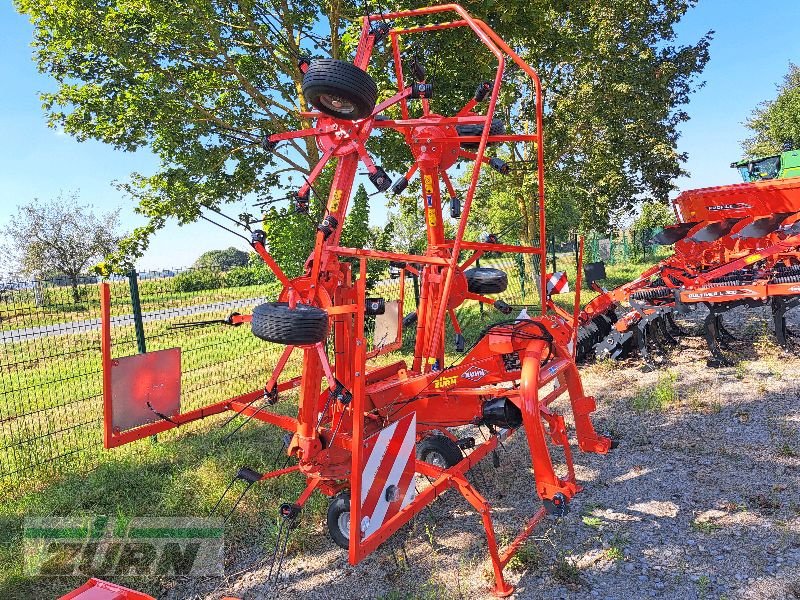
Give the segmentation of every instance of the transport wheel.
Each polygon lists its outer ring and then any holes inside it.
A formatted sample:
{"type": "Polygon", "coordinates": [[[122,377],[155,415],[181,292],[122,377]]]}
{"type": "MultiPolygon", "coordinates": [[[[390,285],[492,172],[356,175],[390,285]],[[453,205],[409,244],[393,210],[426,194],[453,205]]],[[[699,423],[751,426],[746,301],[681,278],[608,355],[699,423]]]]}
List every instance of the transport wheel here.
{"type": "Polygon", "coordinates": [[[418,459],[444,469],[452,467],[462,460],[463,456],[459,446],[449,438],[442,435],[436,434],[424,438],[417,446],[417,455],[418,459]]]}
{"type": "Polygon", "coordinates": [[[328,315],[324,310],[309,305],[297,304],[294,309],[290,309],[288,303],[282,302],[270,302],[256,306],[252,313],[251,330],[254,335],[263,340],[288,345],[303,345],[314,344],[322,341],[326,338],[328,330],[328,315]]]}
{"type": "Polygon", "coordinates": [[[371,77],[363,70],[348,62],[334,59],[314,59],[304,75],[302,85],[303,95],[309,103],[322,112],[336,118],[354,121],[365,118],[371,114],[377,100],[377,86],[371,77]]]}
{"type": "Polygon", "coordinates": [[[350,508],[350,497],[349,492],[343,492],[332,499],[329,505],[327,513],[327,523],[330,536],[337,545],[346,550],[349,548],[350,508]]]}
{"type": "Polygon", "coordinates": [[[464,274],[466,278],[469,292],[479,294],[503,293],[507,288],[508,282],[506,273],[498,269],[490,268],[481,267],[465,270],[464,274]]]}
{"type": "MultiPolygon", "coordinates": [[[[464,136],[482,136],[484,125],[479,123],[472,124],[456,125],[457,135],[464,136]]],[[[489,135],[493,136],[505,134],[505,127],[503,121],[497,118],[493,118],[491,122],[489,135]]],[[[464,142],[460,144],[462,148],[468,150],[477,150],[480,143],[472,142],[464,142]]],[[[489,144],[496,144],[499,142],[489,142],[489,144]]]]}

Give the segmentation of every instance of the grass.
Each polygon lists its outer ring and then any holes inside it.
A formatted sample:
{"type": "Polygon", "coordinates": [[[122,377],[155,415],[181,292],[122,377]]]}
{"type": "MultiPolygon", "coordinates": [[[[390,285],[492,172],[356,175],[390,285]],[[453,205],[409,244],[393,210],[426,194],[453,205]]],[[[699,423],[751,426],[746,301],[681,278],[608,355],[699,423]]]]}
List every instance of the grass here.
{"type": "MultiPolygon", "coordinates": [[[[98,331],[87,332],[2,344],[0,358],[0,506],[0,598],[56,597],[83,582],[72,578],[50,580],[25,577],[20,562],[21,528],[24,516],[101,514],[121,516],[207,516],[238,467],[245,465],[261,471],[272,468],[271,460],[281,441],[282,431],[252,423],[226,443],[219,427],[225,417],[216,417],[160,435],[158,444],[145,439],[114,451],[101,450],[102,405],[98,331]]],[[[214,326],[189,330],[167,329],[171,322],[225,317],[230,310],[145,323],[148,350],[182,347],[182,410],[187,410],[263,386],[270,365],[274,363],[281,348],[254,339],[247,327],[214,326]]],[[[232,554],[242,546],[261,546],[266,554],[273,546],[278,504],[297,499],[304,482],[301,476],[291,475],[254,486],[226,526],[226,542],[232,554]]],[[[261,296],[259,286],[157,296],[142,284],[143,311],[156,310],[261,296]]],[[[97,317],[97,300],[88,297],[80,310],[35,314],[24,320],[7,315],[0,326],[7,329],[97,317]]],[[[327,503],[322,495],[314,493],[302,513],[300,534],[291,536],[290,552],[306,551],[320,539],[315,535],[303,535],[323,521],[327,503]]],[[[458,312],[467,342],[474,341],[488,323],[509,318],[490,308],[469,303],[458,312]]],[[[132,326],[114,327],[114,357],[136,354],[137,349],[132,326]]],[[[535,304],[535,287],[529,284],[523,292],[518,273],[511,268],[507,298],[535,304]]],[[[562,558],[553,568],[553,576],[566,583],[581,584],[579,569],[562,558]]],[[[541,558],[537,547],[526,544],[515,557],[515,568],[534,568],[541,558]]],[[[609,288],[639,273],[644,265],[609,267],[609,288]]],[[[126,282],[113,288],[112,314],[129,314],[126,282]]],[[[406,338],[402,352],[379,358],[379,363],[409,357],[414,341],[406,338]]],[[[295,401],[288,393],[276,407],[288,414],[297,410],[295,401]]],[[[459,359],[452,346],[452,330],[448,327],[446,360],[449,365],[459,359]]],[[[143,585],[140,578],[130,585],[158,595],[161,591],[157,581],[143,585]]],[[[409,281],[404,313],[413,309],[413,291],[409,281]]],[[[287,376],[300,373],[300,361],[294,360],[287,365],[287,376]]],[[[559,304],[570,309],[573,294],[556,297],[559,304]]],[[[430,598],[441,588],[429,585],[430,598]]],[[[595,294],[584,292],[582,304],[595,294]]]]}
{"type": "Polygon", "coordinates": [[[563,556],[559,556],[551,567],[551,574],[555,580],[563,584],[573,586],[579,586],[583,584],[583,580],[580,569],[574,563],[563,556]]]}
{"type": "Polygon", "coordinates": [[[593,516],[583,516],[582,519],[583,524],[590,528],[599,530],[602,526],[603,522],[601,518],[593,516]]]}
{"type": "Polygon", "coordinates": [[[508,562],[507,567],[511,572],[520,572],[539,569],[543,563],[544,557],[541,550],[533,543],[529,541],[521,546],[508,562]]]}
{"type": "Polygon", "coordinates": [[[656,385],[652,387],[640,387],[630,402],[633,409],[639,412],[661,412],[679,401],[679,395],[676,388],[677,374],[668,371],[659,375],[656,385]]]}

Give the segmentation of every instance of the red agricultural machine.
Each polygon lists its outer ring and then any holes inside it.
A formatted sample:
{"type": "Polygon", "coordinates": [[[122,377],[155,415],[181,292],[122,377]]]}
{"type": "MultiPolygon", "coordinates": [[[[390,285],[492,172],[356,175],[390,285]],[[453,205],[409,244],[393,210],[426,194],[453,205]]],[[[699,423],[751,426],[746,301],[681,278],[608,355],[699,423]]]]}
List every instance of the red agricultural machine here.
{"type": "MultiPolygon", "coordinates": [[[[780,155],[756,161],[744,161],[730,166],[741,169],[745,183],[685,191],[673,201],[678,224],[666,228],[653,238],[653,243],[674,246],[674,254],[646,271],[637,279],[609,292],[592,283],[601,293],[581,313],[578,352],[579,360],[592,356],[618,358],[637,348],[645,361],[651,361],[650,346],[675,345],[674,334],[680,333],[672,317],[673,312],[686,313],[703,304],[709,310],[702,327],[711,355],[707,365],[714,367],[732,365],[722,350],[734,338],[721,321],[725,312],[738,306],[771,307],[774,333],[779,344],[788,349],[785,312],[800,305],[800,176],[800,151],[787,149],[780,155]]],[[[593,282],[605,277],[600,265],[587,265],[587,278],[593,282]]]]}
{"type": "Polygon", "coordinates": [[[108,287],[103,288],[103,349],[106,447],[113,447],[228,410],[287,431],[286,453],[298,463],[264,474],[243,467],[236,476],[249,484],[293,473],[305,475],[307,484],[300,496],[282,505],[273,567],[279,572],[292,523],[315,490],[331,497],[327,520],[332,539],[348,551],[351,564],[358,563],[445,491],[456,488],[482,517],[498,596],[509,595],[513,589],[504,579],[503,568],[546,513],[562,515],[581,486],[576,481],[565,419],[550,407],[560,396],[568,397],[580,450],[606,454],[613,442],[595,431],[590,419],[596,400],[584,393],[573,355],[576,332],[565,318],[547,311],[545,248],[467,241],[464,236],[482,166],[506,173],[509,167],[499,158],[487,155],[488,147],[499,144],[535,144],[538,179],[539,240],[545,240],[542,89],[537,73],[485,24],[455,4],[366,17],[353,63],[329,59],[301,61],[304,97],[316,110],[299,115],[313,123],[310,128],[268,135],[263,145],[267,152],[285,140],[313,137],[323,156],[294,197],[295,209],[306,211],[315,182],[329,162],[335,161],[335,172],[323,219],[317,226],[314,248],[300,277],[289,279],[267,250],[263,231],[252,231],[252,245],[284,287],[277,302],[262,303],[249,315],[232,315],[230,324],[249,322],[255,336],[285,348],[264,388],[188,412],[179,411],[180,355],[172,350],[121,358],[111,357],[111,328],[108,287]],[[402,191],[418,171],[427,233],[427,250],[422,256],[341,246],[340,241],[353,185],[361,163],[378,191],[402,191]],[[432,113],[429,101],[435,92],[420,64],[413,65],[411,77],[405,72],[400,40],[428,32],[462,27],[478,38],[498,63],[493,81],[480,83],[473,98],[451,116],[432,113]],[[493,526],[491,506],[467,479],[466,473],[521,427],[525,430],[538,495],[544,503],[510,544],[499,549],[493,526]],[[471,266],[487,252],[529,254],[539,263],[542,314],[534,318],[508,318],[488,327],[458,361],[448,365],[445,359],[446,320],[460,334],[455,310],[466,301],[477,301],[509,315],[513,307],[487,295],[501,294],[507,286],[506,272],[471,266]],[[529,77],[535,93],[534,133],[507,133],[495,114],[508,60],[529,77]],[[367,152],[366,141],[379,129],[400,133],[414,155],[413,167],[393,183],[367,152]],[[413,360],[376,363],[373,359],[401,348],[404,288],[409,273],[421,281],[413,360]],[[383,261],[399,271],[400,298],[368,298],[367,261],[383,261]],[[378,104],[378,89],[368,70],[373,53],[384,45],[394,66],[397,92],[378,104]],[[474,164],[462,206],[447,172],[460,160],[474,164]],[[392,343],[369,347],[364,321],[372,316],[392,343]],[[271,410],[292,389],[297,393],[297,416],[271,410]],[[443,188],[456,225],[454,239],[446,239],[443,223],[443,188]],[[548,440],[563,449],[567,472],[558,477],[548,447],[548,440]],[[283,373],[292,354],[302,356],[302,375],[290,378],[283,373]],[[485,442],[462,436],[461,426],[482,427],[489,433],[485,442]],[[417,476],[425,476],[431,483],[418,491],[417,476]],[[455,20],[427,22],[450,14],[455,20]]]}

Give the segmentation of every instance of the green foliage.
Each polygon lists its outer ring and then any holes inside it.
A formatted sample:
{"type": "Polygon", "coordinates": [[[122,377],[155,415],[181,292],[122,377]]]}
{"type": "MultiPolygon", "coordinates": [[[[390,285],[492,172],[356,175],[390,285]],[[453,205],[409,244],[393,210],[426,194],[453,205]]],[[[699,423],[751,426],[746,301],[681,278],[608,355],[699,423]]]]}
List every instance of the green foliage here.
{"type": "Polygon", "coordinates": [[[221,274],[217,271],[206,269],[192,269],[178,274],[172,279],[173,290],[181,293],[215,289],[223,287],[224,280],[221,274]]]}
{"type": "Polygon", "coordinates": [[[89,206],[79,204],[77,194],[66,196],[61,194],[51,201],[37,200],[19,207],[2,232],[9,241],[2,251],[18,264],[21,273],[39,279],[64,275],[73,289],[73,298],[76,305],[80,300],[78,289],[80,277],[88,272],[90,267],[116,248],[119,239],[117,233],[119,210],[97,216],[89,206]]]}
{"type": "Polygon", "coordinates": [[[207,268],[226,271],[234,267],[242,267],[247,266],[249,253],[231,246],[224,250],[213,250],[205,252],[196,260],[193,266],[196,268],[207,268]]]}
{"type": "MultiPolygon", "coordinates": [[[[150,174],[135,173],[123,187],[150,221],[125,240],[110,267],[118,267],[147,248],[148,238],[171,217],[184,224],[198,219],[202,206],[216,206],[296,184],[280,174],[291,169],[307,175],[321,156],[312,136],[284,144],[270,153],[262,148],[263,134],[311,126],[296,113],[309,108],[299,93],[301,76],[295,61],[301,53],[346,58],[354,52],[360,4],[346,2],[316,3],[305,0],[223,3],[202,0],[188,4],[175,1],[87,3],[82,0],[15,0],[18,10],[30,16],[35,28],[34,43],[39,70],[55,79],[56,89],[41,96],[49,122],[80,140],[95,139],[128,151],[148,147],[161,159],[160,171],[150,174]]],[[[629,0],[567,4],[560,0],[494,3],[472,0],[463,2],[468,11],[487,22],[539,72],[546,92],[545,147],[550,217],[555,229],[603,227],[612,212],[629,210],[642,195],[665,201],[685,157],[677,152],[678,126],[689,117],[683,109],[708,58],[708,34],[692,46],[675,46],[675,25],[696,0],[642,3],[629,0]]],[[[440,114],[454,114],[472,94],[477,81],[494,79],[495,59],[477,40],[460,29],[425,34],[425,42],[403,50],[403,61],[417,54],[437,82],[431,109],[440,114]]],[[[511,176],[487,182],[501,197],[503,218],[521,222],[520,239],[530,242],[535,230],[536,173],[519,169],[511,176]]],[[[531,84],[518,68],[507,68],[507,83],[497,113],[512,131],[533,130],[531,84]]],[[[277,209],[286,224],[269,235],[289,274],[300,272],[314,230],[297,228],[302,218],[277,209]]],[[[371,137],[369,146],[387,170],[405,170],[411,157],[399,135],[371,137]]],[[[381,49],[369,69],[381,86],[380,98],[391,96],[392,59],[381,49]]],[[[530,146],[505,158],[524,167],[534,157],[530,146]]],[[[404,0],[392,8],[416,7],[419,3],[404,0]]]]}
{"type": "Polygon", "coordinates": [[[249,253],[247,265],[234,267],[229,270],[225,273],[225,283],[226,287],[240,287],[264,284],[276,282],[276,278],[272,272],[263,261],[257,253],[249,253]]]}
{"type": "Polygon", "coordinates": [[[674,215],[665,203],[654,201],[647,201],[642,204],[641,211],[631,228],[634,236],[635,244],[633,248],[633,253],[635,258],[641,257],[645,251],[645,247],[650,245],[650,240],[654,235],[665,227],[674,224],[675,220],[674,215]]]}
{"type": "Polygon", "coordinates": [[[349,210],[345,221],[340,240],[343,246],[359,248],[366,248],[371,240],[371,233],[369,227],[369,198],[366,190],[362,184],[359,184],[355,194],[351,200],[349,210]]]}
{"type": "Polygon", "coordinates": [[[747,154],[753,158],[779,154],[784,143],[790,143],[796,148],[800,148],[800,66],[790,62],[789,70],[782,84],[778,86],[778,93],[775,99],[763,102],[756,107],[745,125],[755,134],[743,142],[743,146],[747,154]]]}
{"type": "Polygon", "coordinates": [[[637,392],[632,401],[632,407],[636,410],[641,412],[652,411],[662,411],[679,400],[679,395],[675,385],[678,376],[670,370],[659,375],[658,380],[655,386],[651,388],[640,388],[637,392]]]}

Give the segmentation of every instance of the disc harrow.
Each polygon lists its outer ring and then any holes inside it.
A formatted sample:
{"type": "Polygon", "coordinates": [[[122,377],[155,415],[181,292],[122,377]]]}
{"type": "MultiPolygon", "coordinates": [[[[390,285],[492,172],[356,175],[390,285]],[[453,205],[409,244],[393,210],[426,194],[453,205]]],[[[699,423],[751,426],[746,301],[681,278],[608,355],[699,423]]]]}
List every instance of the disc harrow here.
{"type": "MultiPolygon", "coordinates": [[[[702,305],[709,311],[703,322],[702,331],[711,355],[707,365],[715,367],[733,364],[724,352],[736,338],[724,327],[723,314],[736,307],[770,307],[772,329],[778,343],[787,350],[791,347],[785,314],[800,304],[800,176],[782,179],[749,181],[740,184],[686,191],[673,201],[678,224],[667,227],[653,238],[654,243],[674,246],[674,254],[648,269],[635,280],[608,292],[595,283],[605,277],[594,277],[591,285],[601,294],[589,303],[579,316],[579,339],[585,342],[578,347],[577,360],[584,361],[593,358],[622,358],[636,351],[647,364],[654,366],[654,350],[660,353],[677,342],[674,337],[681,334],[673,315],[690,313],[702,305]],[[597,314],[607,314],[614,324],[602,340],[597,338],[597,314]]],[[[782,159],[788,165],[800,164],[800,150],[784,152],[782,159]]],[[[780,171],[796,174],[796,169],[780,171]]]]}

